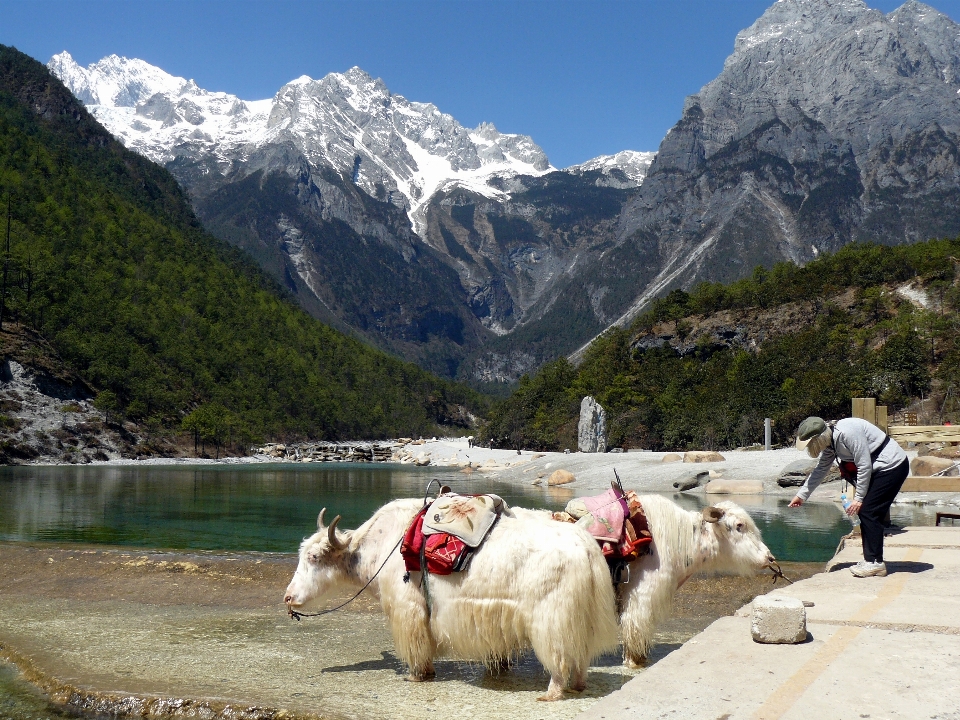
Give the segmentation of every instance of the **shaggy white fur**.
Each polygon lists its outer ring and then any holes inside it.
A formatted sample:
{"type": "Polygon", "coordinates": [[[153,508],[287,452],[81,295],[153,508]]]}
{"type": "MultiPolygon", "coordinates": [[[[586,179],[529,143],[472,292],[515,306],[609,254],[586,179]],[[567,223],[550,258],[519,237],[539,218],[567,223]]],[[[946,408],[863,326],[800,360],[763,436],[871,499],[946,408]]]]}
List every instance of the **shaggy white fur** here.
{"type": "Polygon", "coordinates": [[[656,625],[670,613],[676,591],[689,577],[698,572],[714,572],[730,574],[752,575],[774,563],[774,557],[763,542],[759,531],[752,519],[742,508],[729,501],[721,502],[701,513],[686,511],[665,497],[643,494],[639,499],[646,515],[653,540],[651,553],[640,558],[630,565],[630,582],[622,590],[621,630],[625,662],[632,667],[642,665],[650,649],[656,625]],[[720,517],[715,521],[707,521],[710,509],[715,509],[712,515],[720,517]]]}
{"type": "Polygon", "coordinates": [[[409,583],[403,583],[404,567],[399,551],[390,552],[422,505],[418,500],[399,500],[386,504],[356,531],[332,531],[322,526],[302,543],[298,568],[286,591],[285,602],[291,609],[308,609],[337,586],[362,586],[386,559],[386,564],[371,587],[378,592],[399,656],[408,664],[412,679],[421,680],[433,676],[433,658],[443,656],[497,664],[531,647],[551,677],[545,700],[560,700],[566,687],[582,691],[591,659],[618,646],[615,598],[607,565],[595,540],[580,527],[545,520],[540,512],[507,510],[474,556],[467,572],[428,578],[430,613],[419,585],[419,573],[413,573],[409,583]]]}

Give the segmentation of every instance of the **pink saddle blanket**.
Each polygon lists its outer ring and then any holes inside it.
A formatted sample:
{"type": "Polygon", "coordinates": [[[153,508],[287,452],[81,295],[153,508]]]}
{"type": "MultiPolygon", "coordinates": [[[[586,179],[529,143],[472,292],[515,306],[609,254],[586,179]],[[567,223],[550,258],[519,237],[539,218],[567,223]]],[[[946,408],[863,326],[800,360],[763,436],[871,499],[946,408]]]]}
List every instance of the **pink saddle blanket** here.
{"type": "Polygon", "coordinates": [[[576,523],[585,527],[590,534],[602,541],[619,542],[623,536],[625,519],[628,515],[628,501],[612,488],[597,496],[579,498],[575,501],[571,501],[571,505],[575,502],[582,503],[584,513],[577,512],[579,519],[576,523]]]}

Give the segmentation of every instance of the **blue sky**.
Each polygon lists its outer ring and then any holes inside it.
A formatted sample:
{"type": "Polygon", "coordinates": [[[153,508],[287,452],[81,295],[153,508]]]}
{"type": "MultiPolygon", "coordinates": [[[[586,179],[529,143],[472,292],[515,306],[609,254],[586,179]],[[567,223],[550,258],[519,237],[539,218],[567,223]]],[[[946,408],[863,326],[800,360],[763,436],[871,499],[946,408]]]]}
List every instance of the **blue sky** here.
{"type": "MultiPolygon", "coordinates": [[[[283,83],[304,74],[315,78],[356,65],[383,79],[392,91],[415,101],[432,102],[468,127],[490,120],[502,131],[531,134],[558,168],[623,149],[655,150],[668,129],[679,119],[684,99],[718,74],[738,31],[750,25],[773,0],[635,0],[631,2],[543,0],[352,1],[322,2],[182,1],[0,0],[0,43],[12,45],[43,62],[65,48],[84,66],[112,53],[143,59],[173,74],[195,79],[201,87],[233,93],[244,99],[270,98],[283,83]]],[[[954,19],[960,19],[960,0],[930,3],[954,19]]],[[[888,12],[902,4],[897,0],[868,0],[869,6],[888,12]]]]}

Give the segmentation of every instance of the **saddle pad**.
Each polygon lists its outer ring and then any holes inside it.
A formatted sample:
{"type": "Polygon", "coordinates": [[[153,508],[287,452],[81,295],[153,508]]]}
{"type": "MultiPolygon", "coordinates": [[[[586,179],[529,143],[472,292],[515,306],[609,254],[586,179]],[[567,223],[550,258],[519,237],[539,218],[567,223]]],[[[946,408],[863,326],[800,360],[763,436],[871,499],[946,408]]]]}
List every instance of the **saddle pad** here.
{"type": "MultiPolygon", "coordinates": [[[[597,539],[616,543],[621,540],[624,530],[624,522],[627,515],[627,501],[617,492],[611,488],[601,495],[590,497],[579,498],[578,500],[586,511],[576,523],[583,526],[597,539]]],[[[572,509],[569,504],[567,512],[572,509]]]]}
{"type": "Polygon", "coordinates": [[[427,508],[423,508],[415,517],[405,534],[400,549],[407,572],[421,572],[423,563],[430,574],[445,575],[464,570],[469,563],[472,548],[467,547],[461,540],[447,533],[440,533],[425,537],[422,532],[422,524],[427,508]]]}
{"type": "Polygon", "coordinates": [[[501,512],[507,506],[498,495],[463,496],[450,493],[439,496],[429,507],[424,517],[422,532],[425,536],[441,533],[446,533],[460,539],[467,546],[475,548],[480,545],[501,512]]]}

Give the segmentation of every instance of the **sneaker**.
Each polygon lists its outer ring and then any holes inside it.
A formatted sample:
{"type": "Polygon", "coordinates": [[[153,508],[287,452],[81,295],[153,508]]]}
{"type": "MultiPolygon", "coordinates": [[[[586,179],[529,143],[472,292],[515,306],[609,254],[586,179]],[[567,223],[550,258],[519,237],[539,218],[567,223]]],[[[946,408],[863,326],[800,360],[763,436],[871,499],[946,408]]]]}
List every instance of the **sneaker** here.
{"type": "Polygon", "coordinates": [[[860,578],[874,576],[878,576],[882,577],[887,575],[887,568],[883,562],[873,562],[861,561],[855,566],[851,568],[851,573],[855,576],[860,578]]]}

